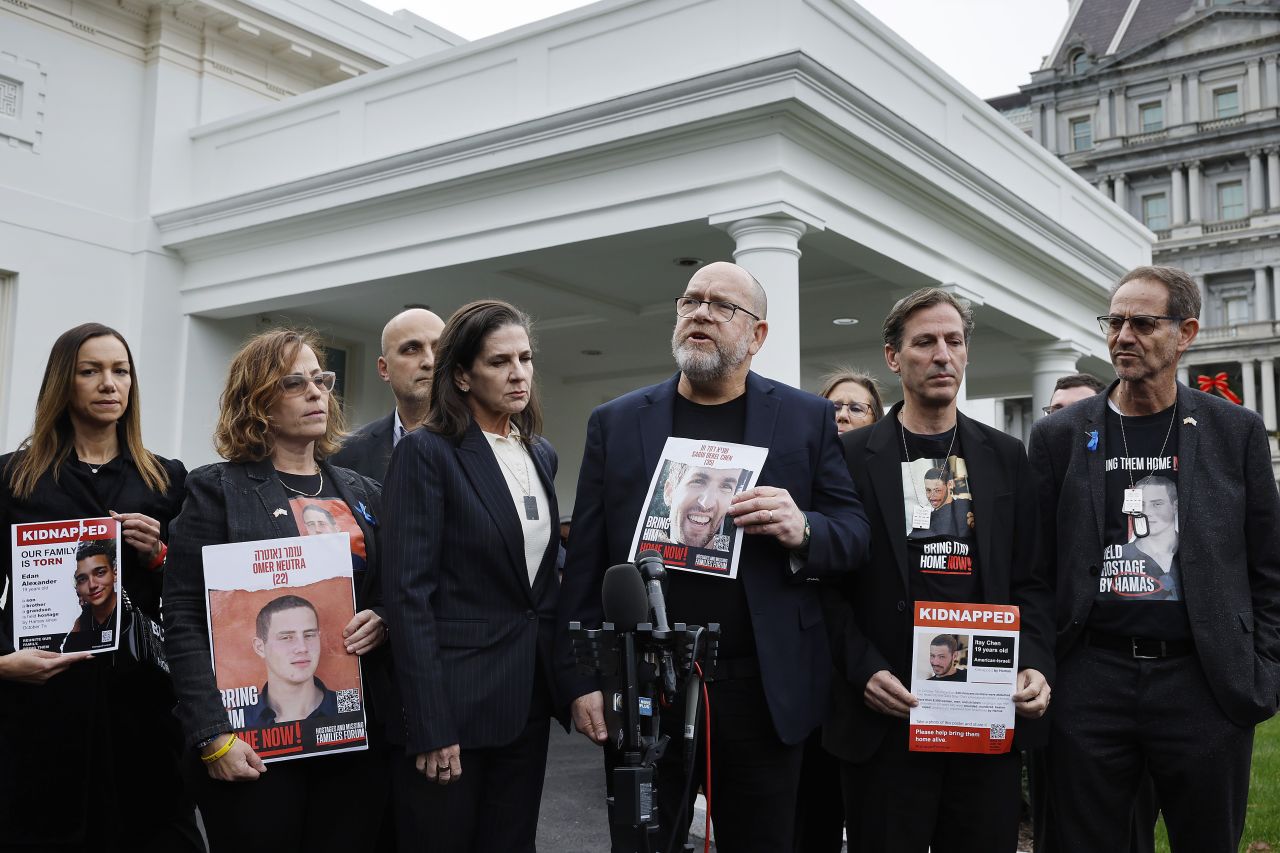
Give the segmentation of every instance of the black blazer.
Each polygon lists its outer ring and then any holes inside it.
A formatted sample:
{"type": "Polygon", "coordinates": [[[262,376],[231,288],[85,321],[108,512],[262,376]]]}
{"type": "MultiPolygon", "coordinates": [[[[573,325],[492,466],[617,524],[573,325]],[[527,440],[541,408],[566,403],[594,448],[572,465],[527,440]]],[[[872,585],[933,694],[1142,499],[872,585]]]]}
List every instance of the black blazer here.
{"type": "MultiPolygon", "coordinates": [[[[789,552],[771,538],[747,535],[743,543],[738,576],[746,592],[764,689],[775,730],[784,743],[798,743],[821,722],[829,698],[830,662],[818,587],[808,579],[853,572],[866,555],[867,522],[841,459],[830,404],[816,396],[752,373],[748,374],[744,443],[770,449],[757,484],[785,488],[810,521],[811,535],[807,558],[798,574],[791,571],[789,552]]],[[[602,623],[601,585],[607,567],[626,561],[651,479],[672,429],[678,373],[664,383],[637,390],[595,409],[590,418],[563,581],[559,655],[561,688],[569,700],[601,688],[595,679],[577,672],[570,653],[567,624],[575,619],[592,628],[602,623]]]]}
{"type": "MultiPolygon", "coordinates": [[[[868,759],[878,747],[891,718],[867,708],[862,695],[867,682],[876,671],[889,670],[909,689],[913,611],[907,564],[906,528],[900,454],[899,403],[874,425],[845,433],[841,438],[848,469],[864,501],[871,524],[870,560],[863,571],[847,579],[828,601],[828,616],[837,671],[833,715],[824,728],[824,746],[838,756],[857,763],[868,759]]],[[[1035,486],[1022,442],[958,413],[959,434],[973,496],[977,539],[977,564],[984,603],[1019,605],[1021,622],[1019,669],[1036,668],[1052,683],[1054,676],[1052,594],[1039,564],[1035,486]]],[[[1023,748],[1043,741],[1047,733],[1043,720],[1016,719],[1016,742],[1023,748]]]]}
{"type": "Polygon", "coordinates": [[[384,591],[392,632],[397,681],[404,701],[408,754],[419,754],[458,743],[464,749],[504,746],[516,739],[529,720],[535,677],[541,674],[546,690],[555,696],[549,678],[558,588],[555,559],[559,543],[554,479],[558,459],[549,442],[537,437],[530,453],[551,506],[541,508],[552,528],[534,583],[529,583],[522,527],[508,486],[489,442],[474,421],[459,440],[422,428],[406,435],[396,447],[386,478],[384,531],[384,591]]]}
{"type": "MultiPolygon", "coordinates": [[[[1249,726],[1273,716],[1280,699],[1280,505],[1265,426],[1257,412],[1180,384],[1177,391],[1179,560],[1187,610],[1196,652],[1212,692],[1226,716],[1238,725],[1249,726]]],[[[1105,522],[1106,394],[1098,394],[1036,423],[1030,438],[1030,453],[1037,479],[1049,575],[1057,590],[1058,655],[1067,656],[1078,642],[1092,606],[1100,566],[1105,522]],[[1087,450],[1087,432],[1097,429],[1100,441],[1096,451],[1087,450]]]]}
{"type": "Polygon", "coordinates": [[[365,425],[347,437],[339,451],[330,460],[332,464],[349,469],[380,483],[384,480],[393,448],[395,411],[365,425]]]}
{"type": "MultiPolygon", "coordinates": [[[[174,697],[167,679],[149,670],[125,670],[111,653],[98,653],[94,659],[77,663],[39,687],[0,679],[0,843],[29,844],[35,847],[92,844],[94,822],[100,818],[122,827],[168,818],[183,796],[174,758],[180,737],[170,712],[174,697]],[[138,783],[111,800],[98,801],[103,787],[133,777],[138,783]],[[97,805],[112,803],[105,816],[97,805]]],[[[161,522],[161,539],[168,541],[169,523],[179,509],[186,470],[180,461],[160,459],[171,481],[167,492],[150,491],[122,441],[120,480],[115,494],[98,497],[89,473],[73,461],[63,467],[56,482],[51,471],[43,474],[29,498],[15,499],[6,476],[0,476],[0,524],[8,538],[11,524],[107,516],[109,510],[144,513],[161,522]]],[[[121,542],[123,585],[133,603],[157,619],[163,570],[150,571],[135,548],[121,542]]],[[[0,616],[0,654],[12,652],[12,588],[0,616]]],[[[11,576],[9,539],[0,548],[0,590],[11,576]]],[[[15,454],[0,456],[0,475],[15,454]]]]}
{"type": "MultiPolygon", "coordinates": [[[[179,701],[175,711],[183,727],[188,747],[230,729],[227,714],[218,692],[211,663],[201,548],[207,545],[299,536],[290,516],[277,511],[288,507],[289,497],[269,460],[247,463],[222,462],[200,467],[189,474],[182,510],[173,521],[164,588],[164,622],[166,651],[179,701]]],[[[381,488],[369,478],[322,461],[321,470],[350,508],[366,539],[366,567],[364,581],[356,591],[357,609],[380,610],[378,518],[381,488]],[[362,503],[369,512],[372,522],[355,508],[362,503]]],[[[386,644],[360,658],[367,695],[370,729],[398,718],[396,699],[390,683],[386,644]]]]}

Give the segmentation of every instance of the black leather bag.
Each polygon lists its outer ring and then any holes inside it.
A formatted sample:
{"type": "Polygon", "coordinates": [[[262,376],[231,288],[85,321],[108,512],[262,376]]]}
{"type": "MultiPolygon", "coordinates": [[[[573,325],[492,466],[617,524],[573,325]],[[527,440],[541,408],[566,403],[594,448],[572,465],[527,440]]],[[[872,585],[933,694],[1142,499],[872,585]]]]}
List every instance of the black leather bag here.
{"type": "Polygon", "coordinates": [[[126,592],[121,589],[124,608],[122,619],[122,634],[117,657],[146,668],[161,672],[167,676],[169,669],[163,646],[163,627],[133,605],[126,592]]]}

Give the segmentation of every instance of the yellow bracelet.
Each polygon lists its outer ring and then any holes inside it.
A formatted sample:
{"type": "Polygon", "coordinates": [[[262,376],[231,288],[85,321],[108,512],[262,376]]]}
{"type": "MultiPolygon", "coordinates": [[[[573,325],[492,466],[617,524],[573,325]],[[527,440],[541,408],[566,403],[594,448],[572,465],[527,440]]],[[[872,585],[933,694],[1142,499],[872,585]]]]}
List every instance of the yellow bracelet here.
{"type": "Polygon", "coordinates": [[[214,753],[207,756],[201,756],[202,761],[208,764],[213,763],[222,758],[231,748],[238,738],[233,732],[231,736],[225,744],[214,753]]]}

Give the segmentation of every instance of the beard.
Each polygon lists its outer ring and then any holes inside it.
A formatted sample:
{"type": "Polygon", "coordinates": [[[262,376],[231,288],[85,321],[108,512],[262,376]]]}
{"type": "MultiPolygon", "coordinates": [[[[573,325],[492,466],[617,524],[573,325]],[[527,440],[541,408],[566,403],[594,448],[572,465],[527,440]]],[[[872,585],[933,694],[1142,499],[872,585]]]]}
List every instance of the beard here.
{"type": "Polygon", "coordinates": [[[746,359],[751,340],[750,336],[743,335],[734,341],[726,342],[713,338],[714,351],[708,352],[688,343],[687,338],[682,340],[678,331],[672,335],[672,355],[680,370],[691,382],[700,383],[713,382],[722,379],[738,367],[746,359]]]}

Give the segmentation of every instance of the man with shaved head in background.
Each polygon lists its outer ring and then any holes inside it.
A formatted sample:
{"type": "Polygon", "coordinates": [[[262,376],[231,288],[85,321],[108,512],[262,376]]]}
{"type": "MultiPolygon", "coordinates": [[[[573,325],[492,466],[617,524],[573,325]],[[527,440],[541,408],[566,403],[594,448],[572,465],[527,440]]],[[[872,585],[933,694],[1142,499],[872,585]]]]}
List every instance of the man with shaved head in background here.
{"type": "MultiPolygon", "coordinates": [[[[737,579],[671,570],[666,598],[670,622],[723,626],[718,662],[706,672],[711,720],[711,767],[716,845],[722,853],[790,849],[804,740],[825,716],[831,667],[817,585],[802,581],[853,571],[865,553],[869,528],[840,455],[830,402],[751,372],[751,359],[765,343],[768,329],[765,291],[748,271],[732,263],[715,263],[699,268],[675,303],[672,352],[680,372],[660,384],[638,390],[598,407],[590,417],[574,512],[574,523],[563,577],[559,625],[575,620],[590,628],[602,624],[601,587],[606,567],[626,561],[637,522],[646,507],[647,491],[668,436],[769,448],[757,485],[726,500],[725,516],[744,533],[737,579]]],[[[682,713],[664,712],[661,725],[673,741],[658,764],[658,801],[663,845],[675,827],[675,847],[682,845],[692,810],[680,799],[684,787],[682,713]]],[[[559,645],[560,686],[572,700],[575,726],[595,742],[607,741],[600,684],[575,671],[566,630],[559,645]]],[[[704,779],[704,746],[696,746],[695,778],[704,779]]],[[[633,835],[615,833],[615,849],[625,850],[633,835]]]]}
{"type": "Polygon", "coordinates": [[[389,414],[364,426],[349,437],[342,448],[331,460],[333,464],[354,470],[379,482],[383,481],[392,451],[403,435],[419,427],[426,413],[434,366],[433,349],[444,327],[444,321],[435,313],[424,308],[410,308],[394,316],[385,326],[381,338],[381,354],[377,360],[378,374],[390,386],[396,401],[395,409],[389,414]]]}

